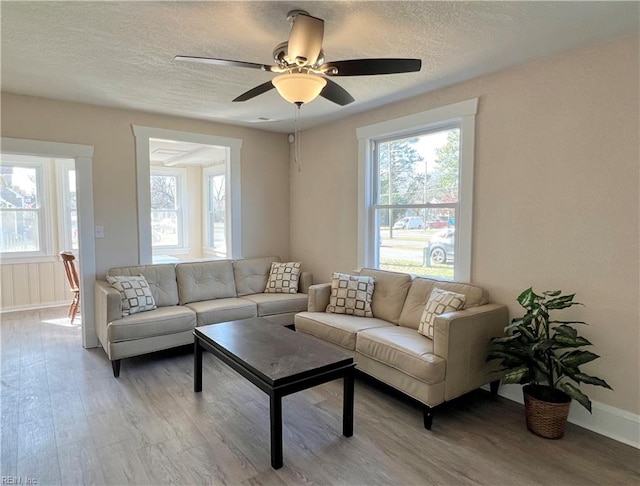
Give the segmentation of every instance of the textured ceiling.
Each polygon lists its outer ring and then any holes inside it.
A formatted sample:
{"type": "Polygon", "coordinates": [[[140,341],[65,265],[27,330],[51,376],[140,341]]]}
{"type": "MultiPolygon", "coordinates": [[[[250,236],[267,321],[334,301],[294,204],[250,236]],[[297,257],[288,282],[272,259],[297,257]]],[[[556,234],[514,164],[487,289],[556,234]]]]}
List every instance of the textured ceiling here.
{"type": "Polygon", "coordinates": [[[340,1],[318,2],[2,2],[1,7],[2,91],[211,120],[283,132],[292,131],[294,111],[274,90],[244,103],[231,103],[232,99],[247,90],[272,78],[274,74],[248,69],[174,62],[176,54],[224,58],[271,64],[273,48],[288,37],[289,26],[286,16],[288,11],[299,7],[325,20],[324,49],[327,61],[372,57],[417,57],[424,62],[420,73],[333,79],[351,93],[357,101],[343,108],[321,98],[303,107],[302,124],[305,128],[542,57],[615,38],[638,30],[639,2],[356,2],[340,1]]]}

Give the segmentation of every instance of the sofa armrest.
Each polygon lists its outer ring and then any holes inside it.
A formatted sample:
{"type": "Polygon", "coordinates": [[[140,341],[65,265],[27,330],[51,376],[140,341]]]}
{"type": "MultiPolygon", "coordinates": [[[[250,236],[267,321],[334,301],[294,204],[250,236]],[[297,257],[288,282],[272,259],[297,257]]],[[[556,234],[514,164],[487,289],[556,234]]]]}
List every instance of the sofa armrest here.
{"type": "Polygon", "coordinates": [[[316,284],[309,287],[308,311],[311,312],[324,312],[329,303],[331,288],[331,283],[324,283],[322,284],[316,284]]]}
{"type": "Polygon", "coordinates": [[[97,335],[103,347],[107,350],[107,325],[111,322],[122,318],[122,302],[120,292],[112,287],[105,281],[95,281],[95,326],[97,335]]]}
{"type": "Polygon", "coordinates": [[[309,293],[309,288],[313,283],[313,276],[311,272],[302,271],[300,275],[299,282],[299,292],[307,294],[309,293]]]}
{"type": "Polygon", "coordinates": [[[499,379],[500,375],[494,363],[486,363],[487,351],[490,338],[504,335],[504,329],[508,324],[508,307],[498,304],[486,304],[468,309],[442,314],[435,319],[434,332],[434,354],[446,359],[445,400],[449,400],[479,387],[491,381],[499,379]]]}

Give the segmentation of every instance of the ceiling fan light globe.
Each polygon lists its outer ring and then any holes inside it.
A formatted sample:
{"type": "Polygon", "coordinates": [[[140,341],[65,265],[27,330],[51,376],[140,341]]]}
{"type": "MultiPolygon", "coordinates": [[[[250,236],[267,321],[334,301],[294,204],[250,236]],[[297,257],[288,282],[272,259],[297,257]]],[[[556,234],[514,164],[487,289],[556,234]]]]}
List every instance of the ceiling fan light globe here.
{"type": "Polygon", "coordinates": [[[288,102],[296,104],[301,103],[305,104],[310,102],[319,96],[324,87],[326,86],[327,82],[323,77],[311,74],[301,73],[289,73],[276,76],[272,82],[279,94],[288,102]]]}

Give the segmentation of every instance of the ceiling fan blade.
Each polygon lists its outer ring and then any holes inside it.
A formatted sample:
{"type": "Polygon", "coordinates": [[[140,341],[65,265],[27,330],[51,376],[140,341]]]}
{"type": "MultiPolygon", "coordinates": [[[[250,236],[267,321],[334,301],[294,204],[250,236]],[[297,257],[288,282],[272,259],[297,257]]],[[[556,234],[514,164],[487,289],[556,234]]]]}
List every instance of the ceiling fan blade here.
{"type": "Polygon", "coordinates": [[[355,101],[353,97],[343,88],[336,83],[329,79],[326,79],[327,83],[321,92],[320,96],[341,106],[344,106],[351,103],[355,101]]]}
{"type": "Polygon", "coordinates": [[[274,88],[274,86],[271,81],[269,81],[255,87],[248,91],[242,94],[233,100],[233,102],[241,102],[246,101],[262,94],[274,88]]]}
{"type": "Polygon", "coordinates": [[[336,61],[325,63],[321,68],[329,76],[351,76],[374,75],[414,72],[420,71],[421,67],[421,59],[381,58],[379,59],[363,59],[336,61]],[[337,73],[332,73],[332,68],[337,69],[337,73]]]}
{"type": "Polygon", "coordinates": [[[301,66],[307,65],[311,66],[316,62],[321,52],[324,32],[324,20],[307,15],[303,13],[297,13],[291,30],[288,42],[288,56],[292,61],[301,66]]]}
{"type": "Polygon", "coordinates": [[[179,55],[174,57],[174,60],[217,65],[239,67],[258,69],[265,71],[272,71],[273,66],[241,61],[221,59],[192,56],[185,56],[179,55]]]}

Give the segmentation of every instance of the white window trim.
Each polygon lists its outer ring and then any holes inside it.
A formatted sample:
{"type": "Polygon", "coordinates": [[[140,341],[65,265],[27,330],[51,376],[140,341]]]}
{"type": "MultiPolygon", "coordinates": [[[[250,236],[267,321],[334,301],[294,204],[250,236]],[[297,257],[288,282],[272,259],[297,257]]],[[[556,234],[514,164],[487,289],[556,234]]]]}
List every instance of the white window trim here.
{"type": "MultiPolygon", "coordinates": [[[[53,216],[53,208],[56,204],[51,189],[50,189],[52,177],[51,165],[48,157],[35,156],[32,158],[19,155],[17,160],[8,160],[4,165],[9,165],[15,167],[32,168],[36,168],[37,174],[36,187],[39,206],[38,213],[38,228],[39,250],[12,252],[1,252],[0,255],[3,261],[14,263],[30,262],[37,258],[40,261],[50,261],[55,260],[53,252],[54,250],[54,239],[52,222],[53,216]]],[[[9,158],[14,154],[7,154],[6,157],[9,158]]]]}
{"type": "MultiPolygon", "coordinates": [[[[203,193],[205,202],[203,205],[203,234],[202,243],[203,253],[210,255],[214,255],[217,253],[215,248],[209,246],[209,234],[210,230],[208,212],[209,214],[210,187],[207,180],[211,176],[225,175],[225,199],[229,192],[230,181],[229,172],[228,153],[224,164],[222,164],[203,168],[203,193]]],[[[230,207],[225,200],[225,243],[228,253],[230,246],[230,234],[226,223],[230,220],[230,207]]]]}
{"type": "Polygon", "coordinates": [[[475,118],[479,98],[475,98],[363,127],[357,128],[358,148],[358,245],[357,263],[359,267],[373,266],[375,256],[374,240],[375,232],[374,212],[369,210],[373,202],[373,187],[374,173],[373,147],[376,141],[406,135],[410,135],[420,131],[431,131],[449,126],[453,123],[459,123],[461,132],[460,145],[460,161],[459,212],[456,216],[456,244],[454,268],[455,280],[469,283],[471,276],[472,222],[475,137],[475,118]]]}
{"type": "Polygon", "coordinates": [[[177,177],[177,187],[178,193],[177,201],[179,206],[178,213],[178,230],[180,233],[179,245],[157,246],[152,248],[152,253],[163,254],[186,254],[190,253],[190,247],[188,225],[189,217],[187,192],[188,194],[187,168],[171,167],[151,166],[150,169],[150,175],[158,175],[173,176],[177,177]]]}
{"type": "Polygon", "coordinates": [[[94,321],[94,288],[96,277],[94,226],[93,190],[92,169],[93,146],[2,137],[1,141],[3,153],[65,158],[75,159],[76,173],[79,239],[80,245],[79,272],[82,300],[81,308],[83,345],[86,348],[97,347],[99,344],[95,330],[94,321]]]}
{"type": "Polygon", "coordinates": [[[231,242],[229,258],[237,259],[242,257],[241,220],[241,154],[242,140],[233,138],[135,125],[132,125],[136,146],[136,164],[138,207],[139,253],[139,264],[151,264],[153,259],[150,211],[150,166],[149,139],[153,138],[158,139],[173,140],[208,145],[227,147],[230,152],[229,160],[228,187],[230,187],[228,203],[230,207],[229,230],[231,237],[231,242]]]}

